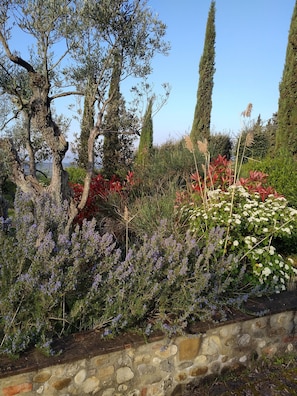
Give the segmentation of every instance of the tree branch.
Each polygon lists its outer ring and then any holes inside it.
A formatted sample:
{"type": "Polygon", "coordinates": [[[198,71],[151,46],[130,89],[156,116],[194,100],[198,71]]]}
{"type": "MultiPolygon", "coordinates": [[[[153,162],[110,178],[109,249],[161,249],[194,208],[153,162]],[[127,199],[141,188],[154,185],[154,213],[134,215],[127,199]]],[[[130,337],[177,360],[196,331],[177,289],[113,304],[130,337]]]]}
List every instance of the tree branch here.
{"type": "Polygon", "coordinates": [[[10,178],[17,186],[21,188],[22,191],[27,192],[34,193],[35,196],[40,194],[43,188],[35,177],[31,175],[26,176],[23,171],[23,169],[18,153],[13,143],[12,139],[4,138],[1,143],[2,148],[4,149],[7,156],[7,159],[11,165],[11,174],[10,178]]]}
{"type": "Polygon", "coordinates": [[[30,64],[20,57],[17,56],[12,54],[9,47],[7,42],[4,37],[1,31],[0,32],[0,42],[1,42],[8,57],[12,62],[26,69],[28,72],[35,73],[35,71],[31,64],[30,64]]]}
{"type": "Polygon", "coordinates": [[[21,110],[17,110],[19,111],[16,111],[14,115],[6,121],[4,123],[0,128],[0,130],[4,130],[7,125],[13,120],[17,118],[21,110]]]}
{"type": "Polygon", "coordinates": [[[63,55],[55,62],[49,70],[49,71],[53,71],[60,63],[66,56],[70,51],[68,48],[63,55]]]}
{"type": "Polygon", "coordinates": [[[61,98],[66,96],[77,95],[84,96],[84,93],[79,91],[67,91],[69,92],[64,92],[54,95],[49,98],[50,101],[52,101],[58,98],[61,98]]]}

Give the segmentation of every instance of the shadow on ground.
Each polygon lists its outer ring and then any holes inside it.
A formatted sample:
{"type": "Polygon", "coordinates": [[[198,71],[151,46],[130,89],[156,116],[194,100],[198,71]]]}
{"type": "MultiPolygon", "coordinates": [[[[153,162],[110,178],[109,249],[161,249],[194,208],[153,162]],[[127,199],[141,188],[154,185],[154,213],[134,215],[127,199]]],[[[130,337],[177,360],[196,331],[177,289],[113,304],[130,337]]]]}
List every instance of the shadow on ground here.
{"type": "Polygon", "coordinates": [[[242,396],[276,396],[297,395],[297,351],[293,354],[288,354],[270,359],[255,361],[250,368],[244,368],[219,376],[215,376],[207,377],[198,384],[193,383],[188,385],[186,389],[180,394],[184,396],[242,396]]]}

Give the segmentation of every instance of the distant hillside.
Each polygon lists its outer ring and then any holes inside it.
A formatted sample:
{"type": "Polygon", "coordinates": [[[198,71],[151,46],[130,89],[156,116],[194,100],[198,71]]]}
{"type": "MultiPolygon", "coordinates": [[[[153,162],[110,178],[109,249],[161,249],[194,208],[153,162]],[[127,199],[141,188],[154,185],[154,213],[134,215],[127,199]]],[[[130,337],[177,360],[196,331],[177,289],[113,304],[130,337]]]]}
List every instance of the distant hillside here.
{"type": "MultiPolygon", "coordinates": [[[[36,165],[37,170],[45,174],[49,177],[51,177],[52,171],[52,163],[50,162],[43,162],[36,165]]],[[[73,165],[73,163],[71,162],[63,162],[64,169],[73,165]]],[[[27,173],[29,172],[29,168],[28,164],[26,164],[24,165],[25,173],[27,173]]]]}

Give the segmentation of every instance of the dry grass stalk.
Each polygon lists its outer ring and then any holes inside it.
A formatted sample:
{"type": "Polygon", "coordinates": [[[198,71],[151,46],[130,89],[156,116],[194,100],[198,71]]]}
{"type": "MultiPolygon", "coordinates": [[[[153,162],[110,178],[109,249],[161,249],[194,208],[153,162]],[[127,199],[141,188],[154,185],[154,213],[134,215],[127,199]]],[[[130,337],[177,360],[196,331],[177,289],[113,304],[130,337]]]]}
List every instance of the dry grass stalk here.
{"type": "MultiPolygon", "coordinates": [[[[246,147],[248,147],[252,145],[254,141],[254,133],[251,131],[249,131],[246,136],[245,140],[242,154],[240,160],[240,144],[242,139],[243,133],[240,134],[239,139],[237,143],[237,147],[236,154],[234,172],[234,186],[239,178],[240,173],[243,162],[244,155],[246,147]]],[[[241,114],[241,116],[250,118],[253,106],[252,103],[248,103],[247,107],[241,114]]],[[[229,220],[233,219],[232,218],[235,192],[235,188],[232,189],[230,211],[229,216],[229,220]]],[[[224,249],[224,253],[226,253],[230,230],[231,223],[229,222],[226,232],[225,242],[224,249]]]]}
{"type": "Polygon", "coordinates": [[[194,151],[194,147],[191,139],[189,135],[185,136],[184,138],[187,150],[188,149],[192,154],[194,151]]]}
{"type": "Polygon", "coordinates": [[[129,245],[129,223],[136,217],[136,213],[135,215],[130,217],[129,215],[129,211],[126,205],[125,204],[123,215],[119,213],[120,217],[124,220],[126,233],[125,240],[126,238],[126,254],[127,256],[129,245]]]}
{"type": "Polygon", "coordinates": [[[127,207],[125,204],[123,218],[126,223],[130,222],[129,221],[129,212],[127,207]]]}
{"type": "Polygon", "coordinates": [[[241,113],[241,116],[246,117],[250,117],[251,115],[252,110],[253,106],[252,103],[250,103],[246,106],[248,107],[241,113]]]}
{"type": "MultiPolygon", "coordinates": [[[[188,150],[193,154],[193,158],[194,160],[196,173],[198,177],[198,181],[201,192],[202,190],[202,184],[200,179],[199,174],[198,166],[196,157],[193,143],[189,135],[187,135],[184,137],[185,143],[185,145],[188,150]]],[[[206,142],[206,149],[207,147],[207,140],[206,142]]],[[[205,204],[204,200],[203,198],[203,203],[205,204]]],[[[198,142],[198,146],[199,148],[199,144],[198,142]]]]}

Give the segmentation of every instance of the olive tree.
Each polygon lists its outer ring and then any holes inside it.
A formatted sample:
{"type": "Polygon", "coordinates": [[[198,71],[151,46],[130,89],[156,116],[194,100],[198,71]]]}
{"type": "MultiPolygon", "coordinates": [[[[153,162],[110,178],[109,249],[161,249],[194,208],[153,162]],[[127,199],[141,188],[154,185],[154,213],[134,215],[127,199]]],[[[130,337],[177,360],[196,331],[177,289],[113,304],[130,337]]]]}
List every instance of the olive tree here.
{"type": "MultiPolygon", "coordinates": [[[[1,78],[0,93],[10,98],[10,120],[21,118],[25,120],[27,131],[27,151],[32,146],[31,131],[35,130],[39,132],[52,157],[52,176],[50,185],[45,187],[40,184],[35,173],[25,174],[13,139],[5,138],[4,143],[10,168],[10,178],[20,189],[31,193],[33,199],[46,190],[58,205],[68,199],[69,227],[78,212],[84,206],[88,196],[94,163],[94,145],[99,135],[104,133],[103,126],[107,107],[112,101],[115,94],[110,88],[113,66],[113,60],[116,54],[121,57],[121,80],[130,77],[143,77],[151,72],[151,60],[156,52],[167,53],[168,46],[164,39],[166,27],[153,13],[146,0],[10,0],[4,0],[0,6],[0,42],[1,46],[0,59],[1,78]],[[62,162],[68,149],[68,144],[61,124],[53,112],[54,106],[59,107],[58,99],[66,96],[70,98],[79,97],[88,101],[90,108],[94,107],[93,125],[86,133],[84,142],[87,146],[87,170],[81,202],[75,204],[68,186],[68,177],[62,162]],[[32,42],[31,51],[17,52],[14,48],[16,33],[19,39],[25,42],[28,36],[32,42]],[[21,72],[23,79],[17,78],[21,72]]],[[[33,152],[29,156],[34,159],[33,152]]]]}

